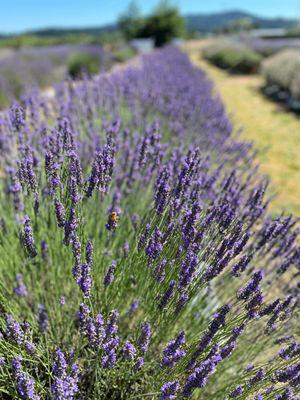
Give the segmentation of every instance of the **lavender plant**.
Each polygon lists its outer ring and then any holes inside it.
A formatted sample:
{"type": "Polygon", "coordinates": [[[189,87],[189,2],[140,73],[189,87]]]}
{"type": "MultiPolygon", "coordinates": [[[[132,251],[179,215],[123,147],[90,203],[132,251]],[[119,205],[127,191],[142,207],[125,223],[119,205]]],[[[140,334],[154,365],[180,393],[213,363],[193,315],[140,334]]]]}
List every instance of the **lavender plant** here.
{"type": "Polygon", "coordinates": [[[59,45],[39,47],[24,47],[17,50],[6,51],[1,49],[0,54],[0,107],[1,109],[8,105],[13,99],[19,99],[28,90],[34,85],[43,88],[47,87],[52,84],[62,81],[69,73],[69,65],[72,61],[72,58],[76,56],[89,57],[94,59],[94,65],[97,61],[98,69],[107,70],[111,64],[111,57],[109,53],[101,47],[97,45],[92,45],[83,44],[79,45],[59,45]]]}
{"type": "Polygon", "coordinates": [[[292,216],[273,216],[268,213],[267,183],[257,171],[251,145],[234,138],[231,124],[206,75],[191,65],[186,55],[171,47],[147,56],[135,67],[81,82],[58,85],[54,100],[46,100],[36,92],[3,114],[0,125],[1,141],[1,197],[0,266],[2,277],[0,287],[0,392],[3,399],[217,399],[299,399],[299,291],[300,251],[297,240],[298,228],[292,216]]]}

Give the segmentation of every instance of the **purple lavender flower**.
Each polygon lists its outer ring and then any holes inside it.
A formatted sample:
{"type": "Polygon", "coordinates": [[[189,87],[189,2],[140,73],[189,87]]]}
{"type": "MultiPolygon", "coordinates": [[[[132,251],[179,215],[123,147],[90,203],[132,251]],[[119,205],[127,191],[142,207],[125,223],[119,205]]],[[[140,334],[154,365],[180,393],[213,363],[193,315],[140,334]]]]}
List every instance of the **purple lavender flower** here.
{"type": "Polygon", "coordinates": [[[178,285],[180,289],[181,290],[187,287],[191,282],[193,278],[198,262],[198,258],[196,254],[195,254],[193,250],[190,250],[187,254],[186,258],[183,261],[181,265],[181,270],[179,278],[179,285],[178,285]]]}
{"type": "Polygon", "coordinates": [[[34,239],[33,236],[33,232],[30,219],[28,216],[25,216],[24,219],[24,224],[22,236],[23,243],[25,247],[26,250],[30,256],[31,257],[35,257],[37,254],[35,247],[34,239]]]}
{"type": "Polygon", "coordinates": [[[0,368],[4,367],[6,364],[6,362],[5,357],[1,356],[0,359],[0,368]]]}
{"type": "Polygon", "coordinates": [[[300,343],[293,343],[288,346],[289,347],[284,348],[279,351],[279,356],[283,359],[287,360],[295,357],[299,355],[300,355],[300,343]]]}
{"type": "Polygon", "coordinates": [[[102,356],[101,360],[101,364],[103,368],[112,368],[115,366],[116,360],[116,353],[115,349],[112,349],[106,354],[102,356]]]}
{"type": "Polygon", "coordinates": [[[94,348],[98,348],[102,343],[105,336],[104,325],[101,313],[97,315],[96,319],[93,319],[90,315],[90,311],[89,307],[82,303],[79,308],[79,313],[78,313],[80,329],[84,334],[87,338],[90,346],[94,348]]]}
{"type": "Polygon", "coordinates": [[[65,297],[63,296],[61,296],[59,300],[60,305],[63,306],[65,305],[66,301],[65,297]]]}
{"type": "Polygon", "coordinates": [[[55,199],[54,202],[56,218],[58,227],[63,228],[64,228],[66,220],[65,217],[65,210],[63,204],[57,199],[55,199]]]}
{"type": "Polygon", "coordinates": [[[25,112],[21,105],[15,102],[12,106],[9,113],[10,119],[13,127],[18,131],[23,127],[25,126],[25,112]]]}
{"type": "Polygon", "coordinates": [[[94,189],[97,187],[99,180],[99,162],[100,152],[97,152],[94,160],[92,166],[91,174],[88,180],[89,184],[87,189],[86,192],[87,197],[91,197],[94,189]]]}
{"type": "Polygon", "coordinates": [[[170,187],[168,183],[170,173],[165,165],[157,178],[155,186],[155,196],[154,194],[155,205],[156,211],[160,214],[162,214],[167,204],[168,198],[170,191],[170,187]]]}
{"type": "Polygon", "coordinates": [[[91,271],[91,266],[86,262],[84,262],[80,265],[79,274],[77,278],[77,282],[84,295],[84,297],[89,297],[92,284],[91,271]]]}
{"type": "Polygon", "coordinates": [[[133,360],[135,358],[136,352],[135,346],[130,342],[127,340],[124,345],[123,347],[123,351],[125,359],[129,361],[133,360]]]}
{"type": "Polygon", "coordinates": [[[237,263],[233,265],[232,270],[232,275],[238,277],[245,271],[252,257],[248,255],[245,255],[241,257],[237,263]]]}
{"type": "Polygon", "coordinates": [[[250,319],[255,317],[259,315],[258,309],[261,305],[263,301],[263,296],[261,292],[262,291],[257,291],[252,297],[246,304],[245,307],[248,311],[248,318],[250,318],[250,319]]]}
{"type": "Polygon", "coordinates": [[[220,355],[222,359],[229,357],[235,348],[237,344],[235,341],[231,341],[220,349],[220,355]]]}
{"type": "Polygon", "coordinates": [[[45,306],[41,304],[38,304],[37,315],[37,319],[40,331],[43,333],[44,333],[47,331],[49,324],[48,314],[47,314],[45,306]]]}
{"type": "Polygon", "coordinates": [[[260,270],[259,270],[255,272],[254,273],[252,277],[252,278],[246,286],[238,292],[237,297],[240,300],[246,300],[259,289],[259,284],[262,279],[263,279],[263,272],[260,270]]]}
{"type": "Polygon", "coordinates": [[[280,304],[280,299],[276,299],[271,303],[267,305],[260,310],[260,316],[268,315],[272,313],[273,311],[277,309],[280,304]]]}
{"type": "Polygon", "coordinates": [[[178,390],[179,392],[180,386],[180,385],[178,381],[170,381],[172,382],[168,382],[163,385],[160,390],[161,391],[160,400],[172,400],[176,399],[177,395],[178,390]]]}
{"type": "Polygon", "coordinates": [[[154,277],[157,281],[161,283],[164,279],[166,274],[165,271],[165,267],[167,263],[167,261],[168,260],[164,259],[157,265],[153,272],[154,276],[154,277]]]}
{"type": "Polygon", "coordinates": [[[151,261],[155,260],[158,257],[161,252],[163,248],[162,243],[162,234],[160,230],[156,227],[153,234],[152,235],[145,250],[146,254],[151,261]]]}
{"type": "Polygon", "coordinates": [[[188,294],[186,292],[182,292],[184,293],[181,293],[177,303],[176,306],[176,313],[180,312],[181,310],[187,302],[188,302],[189,298],[188,294]]]}
{"type": "Polygon", "coordinates": [[[138,248],[140,251],[145,247],[146,243],[147,240],[149,235],[151,226],[150,224],[146,224],[144,231],[141,234],[139,239],[138,248]]]}
{"type": "Polygon", "coordinates": [[[242,334],[246,327],[245,323],[243,323],[233,328],[232,331],[231,336],[232,340],[236,340],[238,337],[239,336],[242,334]]]}
{"type": "Polygon", "coordinates": [[[106,337],[110,337],[118,332],[118,328],[117,322],[119,317],[119,312],[116,310],[112,310],[108,318],[107,323],[105,329],[105,335],[106,337]]]}
{"type": "Polygon", "coordinates": [[[41,243],[41,254],[43,261],[47,262],[48,260],[48,246],[46,241],[44,240],[42,240],[41,243]]]}
{"type": "Polygon", "coordinates": [[[50,188],[50,193],[53,194],[55,193],[56,189],[60,187],[61,183],[59,173],[59,165],[56,161],[55,163],[54,155],[52,152],[48,151],[45,155],[45,168],[50,188]]]}
{"type": "Polygon", "coordinates": [[[295,339],[294,335],[284,335],[280,337],[275,340],[275,344],[278,344],[287,343],[291,341],[294,341],[295,339]]]}
{"type": "Polygon", "coordinates": [[[148,350],[150,339],[152,333],[150,324],[147,322],[146,322],[142,324],[141,329],[142,332],[137,341],[138,346],[141,352],[146,353],[148,350]]]}
{"type": "Polygon", "coordinates": [[[139,154],[139,158],[138,163],[139,167],[144,167],[146,164],[147,157],[148,151],[147,151],[150,144],[150,140],[147,135],[147,132],[146,134],[143,138],[140,147],[139,154]]]}
{"type": "Polygon", "coordinates": [[[115,260],[113,260],[105,275],[104,280],[103,282],[105,286],[108,286],[113,282],[115,278],[114,274],[117,264],[115,260]]]}
{"type": "Polygon", "coordinates": [[[299,387],[300,383],[300,374],[298,371],[298,374],[292,377],[292,378],[289,383],[291,386],[291,387],[295,388],[299,387]]]}
{"type": "Polygon", "coordinates": [[[220,308],[219,312],[214,315],[212,320],[209,326],[207,331],[202,336],[196,350],[194,352],[188,365],[188,369],[191,369],[195,367],[197,358],[198,358],[211,342],[214,337],[221,327],[225,326],[225,320],[226,316],[230,309],[230,306],[227,304],[220,308]]]}
{"type": "Polygon", "coordinates": [[[169,342],[167,346],[164,350],[163,352],[162,365],[166,367],[172,367],[182,358],[186,355],[186,352],[180,348],[184,345],[185,341],[185,336],[184,331],[180,332],[178,336],[170,342],[169,342]]]}
{"type": "Polygon", "coordinates": [[[8,314],[6,314],[5,318],[6,324],[6,328],[5,333],[6,337],[17,343],[19,345],[23,344],[24,338],[24,334],[19,323],[14,319],[12,315],[8,314]]]}
{"type": "Polygon", "coordinates": [[[70,240],[75,234],[76,228],[77,230],[78,221],[76,216],[76,212],[74,208],[72,207],[71,206],[69,217],[64,226],[65,236],[64,240],[65,244],[69,244],[70,240]]]}
{"type": "Polygon", "coordinates": [[[28,321],[24,320],[21,325],[22,329],[25,334],[25,335],[29,335],[31,330],[31,326],[28,321]]]}
{"type": "Polygon", "coordinates": [[[262,368],[258,370],[253,377],[249,379],[248,386],[251,387],[255,385],[259,382],[263,380],[265,376],[265,374],[262,368]]]}
{"type": "Polygon", "coordinates": [[[32,149],[27,148],[26,151],[26,155],[22,161],[20,162],[19,167],[20,168],[19,175],[20,177],[22,174],[23,181],[31,192],[33,194],[38,198],[37,187],[38,187],[37,182],[36,176],[34,170],[34,157],[32,149]]]}
{"type": "Polygon", "coordinates": [[[25,373],[22,369],[22,363],[21,365],[22,358],[20,357],[14,357],[16,358],[12,358],[11,362],[13,375],[18,394],[22,400],[39,400],[40,398],[41,397],[36,394],[35,393],[35,383],[34,379],[25,373]]]}
{"type": "Polygon", "coordinates": [[[199,367],[195,368],[194,372],[191,373],[186,380],[182,393],[184,397],[190,397],[192,393],[195,388],[202,388],[206,385],[209,375],[213,374],[215,372],[216,366],[220,360],[221,359],[212,357],[211,359],[208,359],[201,363],[199,367]]]}
{"type": "Polygon", "coordinates": [[[243,387],[240,385],[238,385],[234,390],[230,392],[229,397],[232,398],[236,398],[240,396],[243,392],[243,387]]]}
{"type": "Polygon", "coordinates": [[[67,153],[67,155],[69,159],[69,176],[75,178],[75,181],[77,185],[81,185],[83,181],[82,170],[81,164],[78,155],[74,149],[67,153]]]}
{"type": "Polygon", "coordinates": [[[118,348],[119,344],[120,341],[118,336],[113,336],[115,337],[111,337],[105,338],[104,344],[103,342],[102,347],[102,348],[105,353],[108,354],[111,350],[115,350],[118,348]]]}
{"type": "Polygon", "coordinates": [[[246,373],[247,372],[251,371],[254,367],[254,364],[251,363],[247,364],[247,365],[245,369],[246,373]]]}
{"type": "Polygon", "coordinates": [[[279,382],[287,382],[291,381],[300,375],[300,363],[298,363],[290,366],[284,369],[277,370],[274,375],[274,381],[279,382]]]}
{"type": "Polygon", "coordinates": [[[75,266],[72,272],[75,279],[78,277],[79,263],[80,265],[81,257],[81,243],[79,238],[77,234],[75,232],[70,239],[70,243],[72,248],[73,257],[74,257],[75,266]]]}
{"type": "Polygon", "coordinates": [[[68,185],[69,195],[73,206],[74,206],[79,203],[81,198],[78,191],[77,181],[75,176],[70,176],[68,181],[68,185]]]}
{"type": "Polygon", "coordinates": [[[268,395],[272,393],[274,389],[274,386],[272,386],[268,387],[265,391],[265,394],[268,395]]]}
{"type": "Polygon", "coordinates": [[[128,241],[125,241],[123,245],[123,255],[125,259],[127,256],[128,256],[130,248],[129,245],[128,241]]]}
{"type": "Polygon", "coordinates": [[[160,301],[158,305],[159,308],[162,309],[166,307],[166,306],[169,302],[170,301],[174,294],[174,290],[176,286],[176,283],[173,279],[171,282],[170,280],[169,286],[165,292],[162,296],[160,301]]]}
{"type": "Polygon", "coordinates": [[[292,388],[286,388],[281,394],[275,395],[275,399],[278,400],[297,400],[297,398],[293,397],[294,392],[292,388]]]}
{"type": "Polygon", "coordinates": [[[144,358],[142,357],[138,357],[134,365],[134,369],[137,371],[141,369],[143,367],[144,363],[144,358]]]}
{"type": "Polygon", "coordinates": [[[21,273],[18,273],[16,276],[17,285],[14,289],[14,292],[17,296],[22,297],[26,297],[28,294],[27,288],[23,281],[23,277],[21,273]]]}
{"type": "Polygon", "coordinates": [[[93,266],[93,245],[91,240],[88,240],[86,246],[86,261],[89,265],[93,266]]]}
{"type": "Polygon", "coordinates": [[[22,189],[22,187],[17,176],[12,174],[16,171],[12,170],[9,173],[11,177],[11,185],[10,185],[8,190],[12,195],[13,199],[14,209],[17,211],[22,211],[24,210],[24,206],[21,195],[22,189]]]}
{"type": "Polygon", "coordinates": [[[110,314],[106,325],[104,329],[104,341],[102,347],[104,354],[102,357],[101,362],[103,368],[114,368],[116,361],[116,352],[119,345],[119,338],[116,334],[118,330],[117,319],[118,321],[119,314],[117,310],[113,310],[110,314]]]}
{"type": "Polygon", "coordinates": [[[197,230],[195,227],[195,225],[199,217],[199,214],[202,208],[200,203],[196,202],[193,205],[191,210],[188,210],[184,218],[182,229],[182,238],[184,245],[184,246],[187,250],[192,242],[195,240],[195,235],[196,237],[197,230]]]}
{"type": "Polygon", "coordinates": [[[128,311],[128,315],[131,317],[137,312],[139,305],[139,300],[137,299],[135,299],[130,306],[128,311]]]}
{"type": "Polygon", "coordinates": [[[57,349],[54,354],[53,369],[54,377],[53,382],[51,387],[54,400],[74,400],[75,396],[79,389],[78,387],[79,377],[79,370],[77,364],[70,365],[67,361],[64,353],[59,349],[57,349]]]}
{"type": "Polygon", "coordinates": [[[24,345],[25,349],[27,352],[27,353],[31,355],[35,353],[36,349],[36,348],[35,344],[30,341],[26,340],[25,339],[24,345]]]}

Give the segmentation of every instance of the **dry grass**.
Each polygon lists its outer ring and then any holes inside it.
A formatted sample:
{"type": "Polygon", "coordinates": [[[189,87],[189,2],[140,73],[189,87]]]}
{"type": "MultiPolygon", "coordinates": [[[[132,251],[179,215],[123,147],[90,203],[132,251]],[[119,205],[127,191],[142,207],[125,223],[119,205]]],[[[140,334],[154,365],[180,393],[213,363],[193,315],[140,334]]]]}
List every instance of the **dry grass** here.
{"type": "Polygon", "coordinates": [[[254,141],[262,171],[271,178],[271,192],[277,194],[272,204],[272,211],[277,212],[284,210],[300,215],[300,119],[291,113],[287,112],[274,103],[266,99],[260,92],[260,88],[263,82],[260,76],[238,76],[231,75],[207,63],[201,56],[201,49],[208,41],[193,41],[186,44],[186,49],[194,63],[204,69],[215,82],[216,88],[227,108],[237,129],[242,128],[242,138],[254,141]]]}

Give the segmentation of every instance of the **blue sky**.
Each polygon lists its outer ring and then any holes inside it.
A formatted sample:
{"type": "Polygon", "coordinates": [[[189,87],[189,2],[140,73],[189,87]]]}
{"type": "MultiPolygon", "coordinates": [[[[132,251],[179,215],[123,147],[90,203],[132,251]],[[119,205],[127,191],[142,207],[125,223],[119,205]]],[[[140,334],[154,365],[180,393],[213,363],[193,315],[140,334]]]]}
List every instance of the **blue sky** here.
{"type": "MultiPolygon", "coordinates": [[[[0,32],[19,32],[29,29],[45,27],[58,27],[63,26],[67,27],[98,26],[115,21],[120,13],[125,9],[129,1],[127,0],[9,0],[0,0],[0,32]]],[[[219,11],[236,9],[249,11],[258,14],[271,17],[275,16],[296,17],[300,19],[300,0],[174,0],[173,3],[177,4],[183,13],[206,13],[219,11]]],[[[157,2],[157,0],[141,0],[137,2],[144,13],[149,12],[157,2]]]]}

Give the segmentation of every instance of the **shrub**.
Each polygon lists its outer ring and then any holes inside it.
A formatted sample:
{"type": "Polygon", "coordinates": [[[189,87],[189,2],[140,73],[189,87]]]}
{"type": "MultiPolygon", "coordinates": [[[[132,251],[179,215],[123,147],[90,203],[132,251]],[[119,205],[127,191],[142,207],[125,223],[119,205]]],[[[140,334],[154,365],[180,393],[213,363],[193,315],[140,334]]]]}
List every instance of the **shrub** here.
{"type": "Polygon", "coordinates": [[[110,67],[111,61],[109,52],[105,50],[100,45],[63,45],[39,47],[25,47],[5,53],[1,52],[0,75],[0,85],[10,103],[12,99],[19,99],[27,88],[33,85],[37,85],[42,88],[61,81],[66,77],[68,61],[77,60],[77,55],[83,53],[88,55],[84,60],[84,67],[86,70],[86,65],[92,65],[91,72],[98,72],[100,67],[94,68],[93,65],[97,63],[104,70],[110,67]],[[76,57],[73,57],[74,53],[76,57]]]}
{"type": "Polygon", "coordinates": [[[106,400],[135,399],[167,400],[188,398],[213,400],[274,398],[278,400],[295,397],[299,382],[299,257],[298,230],[292,217],[268,215],[265,181],[258,174],[250,144],[236,141],[232,134],[232,127],[221,102],[213,95],[213,86],[202,71],[195,69],[184,54],[171,47],[145,57],[138,67],[98,76],[93,79],[59,85],[54,98],[48,100],[36,92],[1,115],[0,236],[0,396],[4,399],[106,400]]]}
{"type": "Polygon", "coordinates": [[[149,16],[145,17],[141,16],[138,8],[134,2],[130,3],[126,12],[119,18],[119,27],[126,39],[143,38],[150,38],[154,40],[155,46],[160,47],[171,41],[173,39],[184,36],[185,30],[184,23],[184,19],[180,14],[177,8],[168,1],[162,0],[149,16]]]}
{"type": "Polygon", "coordinates": [[[100,66],[99,58],[96,56],[91,54],[85,53],[76,53],[78,54],[74,54],[69,58],[67,69],[70,76],[74,78],[79,78],[83,76],[85,74],[90,75],[95,74],[99,72],[100,66]]]}
{"type": "Polygon", "coordinates": [[[236,73],[245,73],[245,74],[257,72],[262,58],[259,54],[252,50],[240,44],[232,42],[226,41],[215,41],[208,46],[203,50],[203,54],[206,59],[213,64],[220,68],[225,69],[231,72],[236,73]]]}
{"type": "Polygon", "coordinates": [[[127,61],[136,55],[136,51],[131,47],[130,46],[126,46],[126,47],[117,50],[112,53],[112,56],[116,62],[122,63],[127,61]]]}
{"type": "Polygon", "coordinates": [[[264,92],[270,97],[277,101],[283,102],[291,109],[298,113],[300,112],[300,50],[284,50],[265,60],[262,64],[261,72],[265,79],[265,83],[264,92]]]}
{"type": "Polygon", "coordinates": [[[287,38],[289,37],[281,38],[274,38],[270,39],[246,37],[241,37],[241,41],[244,45],[260,54],[265,58],[275,54],[280,51],[288,49],[300,49],[300,39],[294,38],[287,38]]]}
{"type": "Polygon", "coordinates": [[[272,84],[278,85],[279,88],[288,91],[298,98],[300,95],[300,91],[298,91],[298,84],[300,73],[300,50],[284,50],[267,59],[262,63],[262,67],[261,71],[266,80],[267,85],[272,84]]]}

